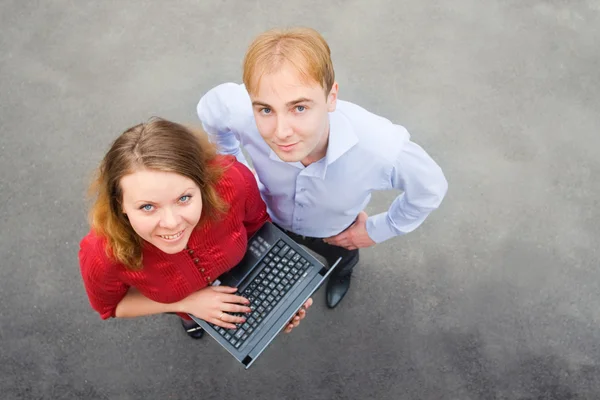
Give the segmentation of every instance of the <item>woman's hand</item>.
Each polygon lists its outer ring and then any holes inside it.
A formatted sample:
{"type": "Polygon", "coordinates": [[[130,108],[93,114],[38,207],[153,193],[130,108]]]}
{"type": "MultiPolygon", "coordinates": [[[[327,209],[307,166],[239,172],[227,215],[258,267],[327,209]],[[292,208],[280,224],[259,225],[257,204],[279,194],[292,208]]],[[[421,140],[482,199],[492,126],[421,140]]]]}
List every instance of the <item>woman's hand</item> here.
{"type": "Polygon", "coordinates": [[[247,306],[251,303],[245,298],[234,294],[237,290],[237,288],[222,286],[210,286],[193,293],[179,302],[180,312],[191,314],[198,318],[227,329],[237,329],[236,324],[240,324],[245,322],[246,318],[234,316],[229,313],[248,313],[252,310],[247,306]]]}
{"type": "Polygon", "coordinates": [[[305,318],[306,314],[306,310],[311,306],[313,302],[312,298],[309,298],[294,317],[289,323],[286,327],[284,331],[286,333],[290,333],[294,328],[298,326],[301,320],[305,318]]]}

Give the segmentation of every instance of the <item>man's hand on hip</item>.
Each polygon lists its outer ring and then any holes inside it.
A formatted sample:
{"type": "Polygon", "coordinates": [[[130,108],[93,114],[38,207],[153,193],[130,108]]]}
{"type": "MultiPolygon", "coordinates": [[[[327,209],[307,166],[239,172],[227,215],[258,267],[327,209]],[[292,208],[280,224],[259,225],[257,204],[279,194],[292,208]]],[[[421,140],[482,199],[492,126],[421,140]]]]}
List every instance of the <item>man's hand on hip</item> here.
{"type": "Polygon", "coordinates": [[[368,216],[363,210],[358,215],[354,223],[345,230],[337,235],[323,239],[327,244],[343,247],[349,250],[354,250],[360,248],[365,248],[376,244],[369,236],[366,227],[366,223],[368,216]]]}

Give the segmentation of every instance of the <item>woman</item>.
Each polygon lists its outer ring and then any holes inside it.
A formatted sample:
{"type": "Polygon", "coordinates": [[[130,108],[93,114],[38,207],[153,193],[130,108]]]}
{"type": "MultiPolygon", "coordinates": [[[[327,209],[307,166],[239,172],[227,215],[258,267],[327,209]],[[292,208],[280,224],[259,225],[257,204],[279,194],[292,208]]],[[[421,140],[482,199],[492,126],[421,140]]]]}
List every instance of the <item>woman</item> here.
{"type": "MultiPolygon", "coordinates": [[[[81,242],[79,256],[82,276],[91,305],[103,319],[135,317],[161,313],[178,313],[186,332],[193,338],[201,338],[204,332],[187,314],[192,315],[224,328],[232,329],[246,320],[231,313],[250,313],[249,300],[235,294],[235,287],[210,286],[218,276],[232,268],[243,258],[248,240],[269,218],[252,172],[233,157],[218,155],[202,131],[196,133],[182,125],[161,119],[153,119],[146,123],[134,126],[117,138],[103,160],[92,188],[96,198],[90,213],[91,229],[81,242]]],[[[284,330],[289,333],[304,318],[305,311],[301,310],[284,330]]],[[[309,299],[305,308],[313,303],[309,299]]]]}

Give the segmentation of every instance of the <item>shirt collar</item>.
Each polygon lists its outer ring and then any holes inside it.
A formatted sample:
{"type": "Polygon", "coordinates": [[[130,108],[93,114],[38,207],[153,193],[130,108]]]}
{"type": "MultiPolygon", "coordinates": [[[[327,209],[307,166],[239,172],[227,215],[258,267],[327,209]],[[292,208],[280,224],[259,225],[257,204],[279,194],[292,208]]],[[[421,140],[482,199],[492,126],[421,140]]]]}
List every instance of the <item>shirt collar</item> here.
{"type": "MultiPolygon", "coordinates": [[[[353,128],[348,119],[339,112],[334,111],[334,112],[329,113],[329,130],[330,128],[327,152],[325,157],[327,165],[331,164],[357,144],[358,140],[353,128]]],[[[269,146],[269,159],[276,161],[283,162],[269,146]]],[[[288,164],[303,169],[304,167],[301,162],[289,162],[288,164]]]]}

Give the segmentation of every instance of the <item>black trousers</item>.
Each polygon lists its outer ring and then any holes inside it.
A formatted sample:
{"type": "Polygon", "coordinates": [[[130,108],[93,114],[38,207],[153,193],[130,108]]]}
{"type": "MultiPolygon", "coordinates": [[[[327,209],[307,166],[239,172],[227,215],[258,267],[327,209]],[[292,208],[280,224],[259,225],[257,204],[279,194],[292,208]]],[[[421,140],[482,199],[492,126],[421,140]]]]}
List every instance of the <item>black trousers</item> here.
{"type": "Polygon", "coordinates": [[[291,238],[298,243],[307,247],[318,254],[324,257],[330,267],[335,264],[339,257],[343,257],[333,273],[338,276],[343,276],[352,273],[352,270],[358,261],[358,249],[353,250],[349,250],[345,248],[325,243],[322,238],[317,238],[298,235],[292,232],[286,230],[278,226],[278,228],[285,232],[291,238]]]}

